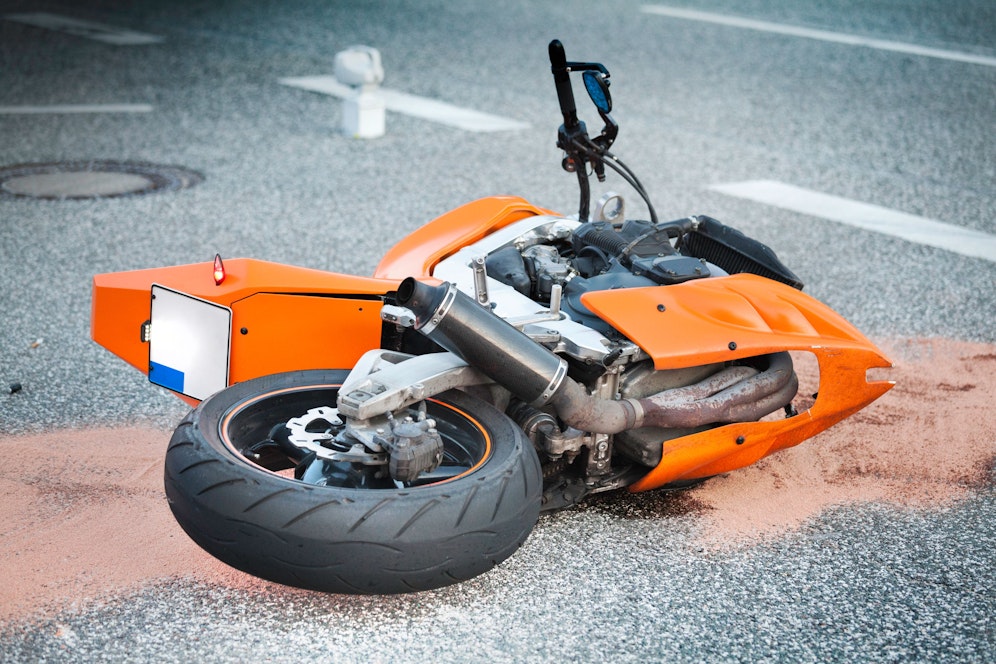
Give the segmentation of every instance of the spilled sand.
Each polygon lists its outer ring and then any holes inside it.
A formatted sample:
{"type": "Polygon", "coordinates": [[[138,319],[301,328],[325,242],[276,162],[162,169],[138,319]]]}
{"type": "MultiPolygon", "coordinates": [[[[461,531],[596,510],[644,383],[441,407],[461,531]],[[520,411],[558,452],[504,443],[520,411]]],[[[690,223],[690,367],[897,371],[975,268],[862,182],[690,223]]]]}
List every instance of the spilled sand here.
{"type": "MultiPolygon", "coordinates": [[[[827,507],[862,501],[880,501],[927,509],[950,505],[987,481],[996,455],[996,411],[990,401],[996,390],[996,346],[938,339],[897,341],[881,344],[897,368],[873,377],[895,379],[897,386],[874,404],[812,440],[768,458],[751,467],[712,479],[691,491],[701,524],[701,539],[708,545],[742,544],[795,529],[827,507]]],[[[142,429],[55,430],[49,434],[0,438],[5,460],[17,460],[0,471],[0,622],[50,610],[74,607],[158,579],[184,577],[241,587],[268,585],[219,563],[192,543],[174,521],[163,496],[161,468],[169,433],[142,429]]],[[[804,387],[815,380],[815,369],[802,362],[799,368],[804,387]]]]}
{"type": "MultiPolygon", "coordinates": [[[[892,370],[873,370],[871,378],[895,380],[896,386],[873,404],[799,446],[778,452],[752,466],[710,480],[689,493],[702,509],[702,542],[717,546],[750,542],[793,530],[826,508],[849,503],[875,501],[917,508],[940,508],[949,506],[989,480],[996,457],[996,411],[991,402],[996,390],[996,346],[937,339],[892,341],[879,344],[896,365],[892,370]]],[[[801,395],[814,392],[818,383],[815,359],[805,356],[796,360],[801,395]]]]}

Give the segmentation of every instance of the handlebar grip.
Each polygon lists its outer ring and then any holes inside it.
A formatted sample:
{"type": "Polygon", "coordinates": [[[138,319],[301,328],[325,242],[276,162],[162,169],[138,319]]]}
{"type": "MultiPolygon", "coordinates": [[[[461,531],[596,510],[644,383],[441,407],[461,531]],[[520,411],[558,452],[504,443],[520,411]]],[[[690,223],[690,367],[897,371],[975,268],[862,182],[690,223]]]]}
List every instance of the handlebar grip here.
{"type": "Polygon", "coordinates": [[[577,116],[575,102],[567,64],[565,51],[561,42],[556,39],[550,42],[548,49],[551,66],[561,110],[564,118],[565,127],[569,130],[576,128],[579,122],[577,116]]]}

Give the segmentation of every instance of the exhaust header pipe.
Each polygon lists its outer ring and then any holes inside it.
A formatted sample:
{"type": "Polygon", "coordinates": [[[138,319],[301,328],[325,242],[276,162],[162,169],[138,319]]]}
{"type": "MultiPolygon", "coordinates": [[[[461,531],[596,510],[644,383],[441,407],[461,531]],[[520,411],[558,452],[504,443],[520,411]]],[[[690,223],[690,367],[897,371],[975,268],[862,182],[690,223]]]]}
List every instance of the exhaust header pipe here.
{"type": "Polygon", "coordinates": [[[744,366],[730,367],[694,385],[668,390],[640,399],[611,400],[590,395],[582,385],[567,376],[568,363],[448,283],[432,286],[408,277],[398,286],[397,301],[415,315],[415,328],[442,347],[458,355],[523,401],[537,408],[550,403],[564,423],[583,431],[611,434],[643,426],[686,428],[709,424],[756,420],[788,404],[796,394],[798,384],[788,352],[773,354],[765,371],[744,366]]]}

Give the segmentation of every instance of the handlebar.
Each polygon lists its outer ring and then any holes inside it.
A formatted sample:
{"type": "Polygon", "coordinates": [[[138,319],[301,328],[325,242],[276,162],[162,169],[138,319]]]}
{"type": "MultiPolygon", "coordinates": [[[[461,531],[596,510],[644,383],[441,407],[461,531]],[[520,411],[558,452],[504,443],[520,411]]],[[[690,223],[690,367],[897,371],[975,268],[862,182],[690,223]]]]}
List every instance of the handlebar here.
{"type": "Polygon", "coordinates": [[[579,220],[585,222],[588,218],[590,203],[590,189],[587,170],[589,165],[600,182],[605,180],[606,164],[624,178],[646,202],[653,223],[657,225],[657,216],[649,197],[634,173],[609,151],[618,133],[618,126],[609,114],[611,107],[611,99],[608,94],[609,71],[601,63],[589,62],[568,62],[563,44],[556,38],[549,43],[548,52],[560,107],[565,122],[558,130],[557,146],[566,152],[562,164],[566,171],[575,173],[580,188],[579,220]],[[605,124],[600,134],[593,139],[589,137],[584,121],[579,120],[570,76],[571,72],[585,72],[590,71],[599,72],[594,78],[595,92],[588,86],[588,90],[605,124]]]}
{"type": "Polygon", "coordinates": [[[579,123],[576,110],[576,106],[564,47],[559,40],[552,40],[549,45],[548,51],[561,111],[563,115],[565,128],[570,131],[576,129],[579,123]]]}

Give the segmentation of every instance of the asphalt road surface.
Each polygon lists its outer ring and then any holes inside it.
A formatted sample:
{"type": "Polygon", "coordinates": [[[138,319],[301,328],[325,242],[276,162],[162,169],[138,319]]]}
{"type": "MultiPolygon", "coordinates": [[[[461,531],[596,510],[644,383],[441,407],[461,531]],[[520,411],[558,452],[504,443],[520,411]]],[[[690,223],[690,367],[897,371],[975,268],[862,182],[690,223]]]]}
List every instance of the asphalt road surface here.
{"type": "MultiPolygon", "coordinates": [[[[709,15],[645,12],[641,2],[171,2],[58,2],[0,0],[0,165],[97,159],[172,165],[197,171],[204,181],[181,191],[91,201],[0,197],[0,388],[0,416],[0,437],[96,426],[146,426],[169,432],[185,409],[89,339],[89,280],[94,273],[205,261],[220,253],[368,275],[385,249],[420,224],[464,202],[496,193],[514,193],[546,207],[574,212],[577,192],[554,144],[559,115],[545,51],[550,38],[561,38],[569,58],[604,62],[612,72],[614,115],[622,127],[614,150],[639,174],[663,218],[709,213],[772,245],[815,294],[875,339],[937,337],[996,344],[996,5],[987,0],[668,1],[709,15]],[[280,83],[283,78],[331,75],[334,53],[359,43],[382,52],[388,88],[525,123],[526,128],[478,133],[403,113],[388,112],[385,137],[367,141],[342,136],[340,100],[280,83]],[[903,214],[903,228],[923,228],[922,241],[841,223],[832,209],[818,216],[719,192],[716,186],[766,180],[903,214]],[[108,29],[38,25],[38,13],[99,23],[108,29]],[[955,248],[938,248],[936,221],[968,232],[955,248]],[[108,43],[122,30],[136,43],[108,43]],[[731,25],[729,16],[763,23],[731,25]]],[[[696,515],[668,496],[620,497],[542,519],[522,550],[493,572],[454,588],[404,597],[342,597],[167,579],[97,606],[7,624],[0,629],[0,661],[80,660],[475,661],[996,660],[996,497],[991,482],[951,509],[917,511],[872,502],[829,510],[794,533],[753,546],[706,551],[695,543],[696,515]]],[[[39,451],[35,458],[3,458],[6,466],[74,463],[39,451]]],[[[978,414],[981,427],[994,427],[991,411],[978,414]]]]}

